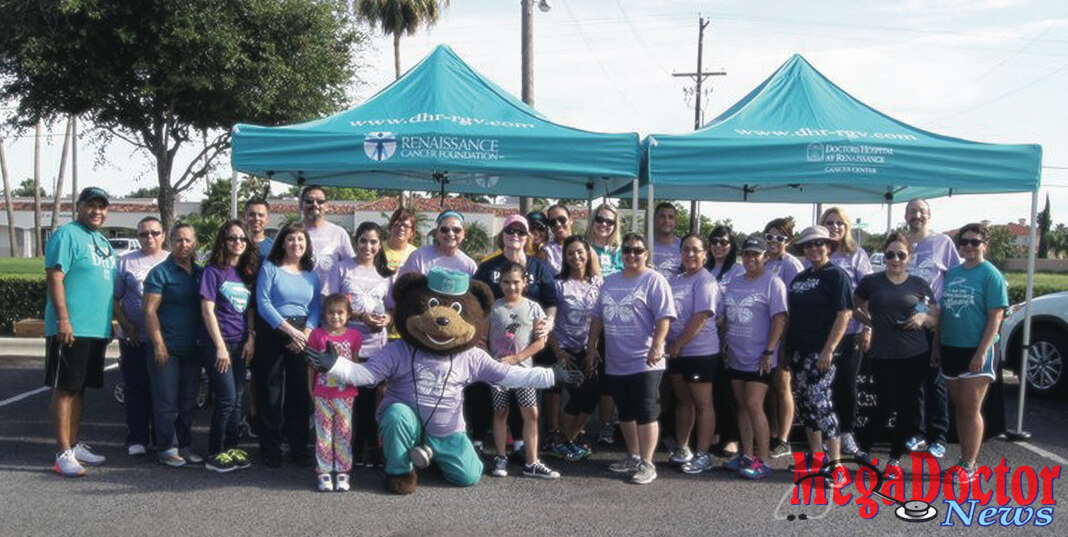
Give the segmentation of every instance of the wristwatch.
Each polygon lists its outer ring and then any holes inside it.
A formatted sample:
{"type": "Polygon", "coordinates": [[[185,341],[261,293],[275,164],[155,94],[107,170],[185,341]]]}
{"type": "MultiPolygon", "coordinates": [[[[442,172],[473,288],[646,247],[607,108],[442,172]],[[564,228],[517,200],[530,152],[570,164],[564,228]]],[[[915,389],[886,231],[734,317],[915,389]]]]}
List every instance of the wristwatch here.
{"type": "Polygon", "coordinates": [[[764,356],[770,356],[774,354],[774,350],[769,350],[765,349],[762,353],[761,355],[764,356]]]}

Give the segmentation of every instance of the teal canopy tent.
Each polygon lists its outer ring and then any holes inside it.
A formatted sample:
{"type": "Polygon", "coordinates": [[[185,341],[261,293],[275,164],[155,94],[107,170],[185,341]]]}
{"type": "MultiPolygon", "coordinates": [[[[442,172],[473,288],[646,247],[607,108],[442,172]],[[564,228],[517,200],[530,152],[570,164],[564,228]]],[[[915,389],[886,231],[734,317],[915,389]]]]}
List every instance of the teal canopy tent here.
{"type": "Polygon", "coordinates": [[[589,199],[628,184],[638,175],[640,146],[637,133],[611,134],[595,133],[555,124],[472,69],[444,44],[401,77],[356,108],[310,122],[278,127],[237,124],[233,129],[233,168],[238,171],[293,184],[413,190],[422,190],[589,199]]]}
{"type": "Polygon", "coordinates": [[[653,185],[658,199],[784,202],[883,203],[956,194],[1034,192],[1039,186],[1041,149],[1038,145],[1003,145],[980,143],[930,133],[900,122],[860,102],[827,79],[799,55],[794,55],[763,83],[699,131],[678,135],[650,135],[643,142],[642,183],[653,185]]]}

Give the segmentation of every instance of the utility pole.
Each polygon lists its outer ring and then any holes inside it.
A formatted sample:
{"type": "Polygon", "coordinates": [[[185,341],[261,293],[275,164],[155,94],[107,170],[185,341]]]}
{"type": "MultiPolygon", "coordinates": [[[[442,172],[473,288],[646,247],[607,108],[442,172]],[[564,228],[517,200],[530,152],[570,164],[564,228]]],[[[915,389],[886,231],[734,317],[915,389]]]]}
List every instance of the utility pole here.
{"type": "MultiPolygon", "coordinates": [[[[694,96],[694,130],[699,130],[703,122],[702,99],[702,84],[705,78],[711,76],[726,76],[726,71],[707,72],[703,70],[703,37],[705,28],[710,24],[710,20],[699,16],[699,32],[697,52],[697,67],[696,72],[688,73],[673,73],[673,77],[687,77],[693,79],[695,83],[694,96]]],[[[692,233],[700,234],[698,201],[692,199],[690,209],[690,229],[692,233]]],[[[653,199],[648,201],[652,203],[653,199]]]]}
{"type": "MultiPolygon", "coordinates": [[[[539,10],[546,13],[552,8],[547,0],[521,0],[521,96],[524,103],[532,107],[534,106],[534,75],[533,24],[534,8],[536,3],[539,10]]],[[[524,215],[532,210],[532,199],[524,196],[519,198],[519,208],[520,214],[524,215]]]]}

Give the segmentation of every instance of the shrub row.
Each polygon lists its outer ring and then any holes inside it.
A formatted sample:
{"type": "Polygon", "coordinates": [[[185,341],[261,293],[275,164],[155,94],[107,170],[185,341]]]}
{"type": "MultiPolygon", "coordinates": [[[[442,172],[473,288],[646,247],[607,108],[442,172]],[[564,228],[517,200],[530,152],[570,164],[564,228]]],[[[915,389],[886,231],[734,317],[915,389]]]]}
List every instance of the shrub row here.
{"type": "MultiPolygon", "coordinates": [[[[1008,290],[1009,300],[1009,304],[1017,304],[1025,301],[1026,289],[1026,285],[1013,286],[1010,286],[1008,290]]],[[[1034,297],[1038,297],[1044,295],[1068,290],[1067,289],[1051,286],[1046,286],[1034,285],[1034,297]]]]}

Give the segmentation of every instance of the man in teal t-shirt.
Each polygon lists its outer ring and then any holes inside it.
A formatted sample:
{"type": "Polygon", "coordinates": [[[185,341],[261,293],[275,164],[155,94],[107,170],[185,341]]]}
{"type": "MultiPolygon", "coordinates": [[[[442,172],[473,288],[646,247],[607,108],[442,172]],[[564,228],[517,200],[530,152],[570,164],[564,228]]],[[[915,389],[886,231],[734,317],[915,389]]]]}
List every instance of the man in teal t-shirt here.
{"type": "Polygon", "coordinates": [[[45,248],[45,263],[47,290],[45,315],[46,333],[46,368],[45,385],[52,388],[51,415],[59,452],[53,470],[66,477],[85,476],[83,464],[96,465],[105,462],[105,457],[95,454],[86,444],[78,442],[84,388],[102,388],[105,351],[111,337],[112,297],[117,257],[108,240],[99,231],[107,216],[109,201],[106,192],[96,187],[88,187],[81,192],[77,201],[77,221],[61,226],[49,239],[45,248]]]}

